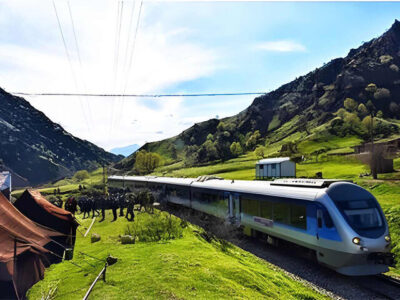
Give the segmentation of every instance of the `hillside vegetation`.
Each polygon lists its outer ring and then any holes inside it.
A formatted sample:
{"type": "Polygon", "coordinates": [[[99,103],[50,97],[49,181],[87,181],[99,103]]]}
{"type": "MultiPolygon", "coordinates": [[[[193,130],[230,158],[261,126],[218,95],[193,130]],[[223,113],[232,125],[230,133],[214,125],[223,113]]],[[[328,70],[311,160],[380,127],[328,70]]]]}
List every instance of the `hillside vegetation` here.
{"type": "Polygon", "coordinates": [[[93,170],[99,167],[102,163],[109,163],[118,161],[122,157],[109,153],[86,140],[82,140],[70,134],[58,124],[54,123],[41,112],[36,109],[27,101],[20,97],[16,97],[0,89],[0,169],[12,170],[13,176],[13,186],[20,186],[34,185],[54,180],[71,175],[78,170],[85,169],[93,170]]]}
{"type": "Polygon", "coordinates": [[[381,36],[365,43],[357,49],[352,49],[346,57],[335,59],[315,70],[267,94],[256,98],[248,108],[234,116],[220,120],[214,119],[196,124],[174,137],[157,142],[147,143],[139,151],[124,159],[115,166],[120,171],[138,174],[149,173],[135,167],[137,155],[147,153],[156,153],[161,156],[163,162],[153,168],[163,164],[172,165],[180,162],[183,167],[198,166],[214,161],[226,161],[254,150],[258,147],[275,147],[275,151],[270,155],[287,155],[295,157],[312,154],[331,153],[342,154],[351,151],[350,147],[370,140],[372,135],[377,140],[399,134],[400,100],[400,22],[396,20],[392,27],[381,36]],[[330,142],[344,138],[350,140],[347,146],[332,146],[330,142]],[[319,148],[314,147],[313,153],[304,141],[321,144],[319,148]]]}
{"type": "MultiPolygon", "coordinates": [[[[66,261],[60,264],[53,265],[45,272],[45,278],[34,286],[28,293],[28,299],[43,299],[50,289],[55,290],[54,299],[81,299],[98,273],[103,268],[105,259],[109,254],[118,258],[118,262],[107,269],[106,282],[99,280],[90,297],[95,299],[250,299],[322,299],[326,297],[290,277],[272,265],[228,243],[216,239],[208,241],[202,237],[202,229],[190,224],[182,230],[182,238],[154,242],[145,242],[140,240],[135,244],[122,245],[119,240],[119,235],[125,234],[128,223],[125,218],[120,218],[115,222],[109,222],[111,215],[107,215],[107,219],[102,223],[96,222],[91,231],[100,235],[101,241],[91,244],[89,235],[85,238],[79,235],[76,242],[76,249],[73,261],[78,267],[66,261]],[[81,253],[85,253],[104,261],[98,261],[81,253]]],[[[157,212],[155,216],[139,213],[135,222],[146,228],[156,218],[169,218],[168,214],[157,212]]],[[[91,219],[81,221],[83,225],[89,226],[91,219]]]]}

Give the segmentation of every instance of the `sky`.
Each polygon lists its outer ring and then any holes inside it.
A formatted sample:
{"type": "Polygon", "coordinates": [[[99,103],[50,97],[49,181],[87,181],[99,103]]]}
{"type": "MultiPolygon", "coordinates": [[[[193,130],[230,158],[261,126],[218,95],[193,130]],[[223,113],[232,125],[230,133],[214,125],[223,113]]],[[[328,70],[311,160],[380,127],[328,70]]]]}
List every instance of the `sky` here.
{"type": "MultiPolygon", "coordinates": [[[[268,92],[338,57],[345,57],[350,49],[382,34],[400,15],[400,2],[195,2],[92,0],[35,0],[0,0],[0,87],[9,92],[60,93],[175,94],[209,93],[268,92]]],[[[110,98],[86,97],[25,96],[31,104],[74,135],[109,150],[113,148],[159,140],[173,136],[194,124],[212,118],[221,118],[238,113],[250,105],[255,96],[201,97],[141,98],[115,97],[110,98]]]]}

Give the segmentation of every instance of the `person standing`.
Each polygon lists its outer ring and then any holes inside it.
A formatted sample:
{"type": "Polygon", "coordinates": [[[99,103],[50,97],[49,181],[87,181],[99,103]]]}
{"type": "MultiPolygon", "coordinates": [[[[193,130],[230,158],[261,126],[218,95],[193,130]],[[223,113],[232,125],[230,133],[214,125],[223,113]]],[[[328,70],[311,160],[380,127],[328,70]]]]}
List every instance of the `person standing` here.
{"type": "Polygon", "coordinates": [[[113,195],[111,198],[112,201],[111,202],[113,216],[113,220],[111,221],[115,221],[117,220],[117,216],[118,202],[117,198],[116,196],[118,195],[113,195]]]}
{"type": "Polygon", "coordinates": [[[120,192],[118,201],[119,203],[120,212],[119,216],[122,217],[124,216],[124,212],[125,200],[125,193],[121,193],[120,192]]]}
{"type": "Polygon", "coordinates": [[[128,221],[134,221],[135,216],[134,212],[134,208],[136,197],[133,193],[129,193],[127,196],[128,203],[127,204],[127,208],[126,217],[128,221]]]}

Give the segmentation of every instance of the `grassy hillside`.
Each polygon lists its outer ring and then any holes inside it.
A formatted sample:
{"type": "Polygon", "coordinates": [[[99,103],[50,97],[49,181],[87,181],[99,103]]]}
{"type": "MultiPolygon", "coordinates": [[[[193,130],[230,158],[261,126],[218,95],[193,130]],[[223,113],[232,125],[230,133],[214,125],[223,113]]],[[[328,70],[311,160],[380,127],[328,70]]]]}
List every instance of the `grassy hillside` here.
{"type": "MultiPolygon", "coordinates": [[[[294,280],[275,267],[232,245],[215,240],[208,242],[200,236],[201,229],[191,224],[184,229],[182,238],[167,241],[153,242],[138,242],[133,245],[121,245],[118,235],[124,234],[128,222],[123,217],[114,222],[109,222],[112,216],[108,215],[106,221],[102,223],[96,222],[91,232],[101,234],[101,241],[90,244],[90,235],[85,238],[78,235],[75,249],[104,260],[109,254],[119,259],[116,264],[107,268],[107,282],[99,281],[93,291],[91,299],[233,299],[324,299],[325,296],[294,280]]],[[[52,288],[57,287],[54,299],[81,299],[98,273],[105,264],[76,252],[73,262],[79,265],[82,269],[67,262],[52,266],[45,272],[45,278],[31,289],[28,295],[28,299],[40,299],[52,288]]],[[[139,213],[135,222],[148,226],[152,217],[145,213],[139,213]]],[[[81,222],[86,226],[90,223],[89,219],[81,222]]],[[[157,218],[165,218],[165,212],[157,218]]]]}

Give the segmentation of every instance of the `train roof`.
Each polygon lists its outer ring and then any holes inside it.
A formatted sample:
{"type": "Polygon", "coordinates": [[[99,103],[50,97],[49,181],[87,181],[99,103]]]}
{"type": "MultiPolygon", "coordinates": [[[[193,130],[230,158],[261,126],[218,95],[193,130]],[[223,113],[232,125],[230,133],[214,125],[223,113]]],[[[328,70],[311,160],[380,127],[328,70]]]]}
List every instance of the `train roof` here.
{"type": "Polygon", "coordinates": [[[187,186],[191,186],[195,188],[199,188],[219,190],[233,192],[275,196],[313,201],[319,194],[327,189],[332,183],[341,182],[345,182],[344,180],[330,179],[278,179],[274,181],[256,181],[234,180],[225,180],[221,178],[212,177],[186,178],[160,177],[154,176],[110,176],[109,180],[117,180],[160,183],[187,186]]]}

